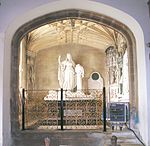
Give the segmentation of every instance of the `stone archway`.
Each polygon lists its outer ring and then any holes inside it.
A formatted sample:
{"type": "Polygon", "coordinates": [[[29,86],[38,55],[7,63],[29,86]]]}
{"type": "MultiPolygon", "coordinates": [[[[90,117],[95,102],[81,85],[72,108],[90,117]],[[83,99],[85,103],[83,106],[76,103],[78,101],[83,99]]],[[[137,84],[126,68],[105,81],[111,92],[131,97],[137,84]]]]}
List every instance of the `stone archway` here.
{"type": "MultiPolygon", "coordinates": [[[[18,85],[18,70],[17,65],[18,67],[18,60],[17,62],[18,56],[18,54],[19,50],[18,49],[17,50],[20,39],[24,36],[24,34],[41,25],[47,22],[47,20],[49,20],[55,18],[56,20],[56,13],[52,13],[48,14],[45,14],[47,15],[38,18],[33,21],[26,23],[18,29],[16,33],[13,38],[12,43],[12,48],[11,53],[12,51],[11,66],[11,98],[11,110],[12,108],[11,114],[11,118],[12,132],[16,133],[17,134],[16,132],[18,132],[18,120],[17,113],[18,109],[16,105],[17,105],[17,99],[18,89],[17,91],[18,85]],[[52,14],[54,14],[53,16],[52,18],[52,14]],[[16,41],[17,39],[17,43],[16,41]]],[[[130,67],[132,67],[129,69],[130,73],[130,79],[134,79],[134,83],[133,81],[130,85],[130,90],[131,88],[133,92],[132,93],[133,95],[130,94],[131,97],[133,97],[131,102],[135,104],[136,104],[137,90],[137,80],[136,57],[136,49],[133,49],[137,47],[139,48],[140,46],[139,44],[135,45],[135,41],[137,38],[134,39],[133,35],[129,28],[121,23],[117,22],[117,21],[103,15],[100,15],[96,13],[85,11],[83,11],[76,9],[72,10],[69,10],[73,12],[71,17],[85,17],[85,18],[90,16],[90,18],[94,21],[98,21],[102,23],[106,24],[112,27],[120,30],[128,39],[129,49],[128,47],[130,67]],[[76,13],[73,13],[75,12],[76,10],[76,13]]],[[[71,13],[67,13],[65,17],[67,16],[71,13]]],[[[64,12],[62,11],[63,12],[62,15],[64,15],[65,11],[64,12]]],[[[39,16],[35,16],[34,18],[38,17],[39,16]]]]}
{"type": "MultiPolygon", "coordinates": [[[[12,88],[12,101],[12,105],[16,104],[18,105],[18,79],[18,74],[19,66],[18,68],[19,60],[19,47],[20,41],[24,35],[36,28],[49,22],[49,23],[54,22],[57,20],[61,20],[67,18],[75,18],[89,20],[95,22],[99,24],[102,24],[117,30],[118,31],[124,35],[127,40],[128,45],[127,52],[128,50],[129,62],[129,79],[135,81],[129,83],[130,102],[132,107],[136,108],[137,106],[137,98],[136,100],[137,94],[137,89],[136,84],[137,86],[136,69],[136,53],[134,47],[135,49],[135,40],[133,35],[129,28],[123,24],[113,19],[106,16],[102,15],[92,12],[80,10],[72,9],[74,10],[65,10],[52,13],[46,15],[35,19],[34,21],[31,21],[25,24],[17,30],[13,38],[12,43],[12,70],[11,68],[12,81],[13,87],[15,84],[15,88],[12,88]]],[[[11,109],[12,113],[17,113],[11,118],[13,130],[14,129],[18,129],[19,127],[18,125],[19,123],[15,121],[18,121],[18,110],[17,106],[13,106],[15,107],[11,109]]]]}

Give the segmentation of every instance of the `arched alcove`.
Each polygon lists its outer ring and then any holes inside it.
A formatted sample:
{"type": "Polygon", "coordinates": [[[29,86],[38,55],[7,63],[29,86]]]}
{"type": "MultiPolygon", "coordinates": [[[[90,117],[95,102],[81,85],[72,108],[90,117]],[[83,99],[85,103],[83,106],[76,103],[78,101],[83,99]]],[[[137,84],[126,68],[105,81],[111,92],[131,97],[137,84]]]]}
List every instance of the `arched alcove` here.
{"type": "MultiPolygon", "coordinates": [[[[8,76],[10,69],[5,69],[11,66],[11,75],[10,80],[4,75],[5,80],[5,84],[9,91],[10,88],[10,93],[4,90],[4,96],[8,97],[8,100],[10,96],[11,111],[10,116],[11,114],[11,130],[14,135],[12,136],[16,137],[20,135],[24,136],[24,133],[20,132],[19,128],[18,113],[18,71],[19,49],[18,51],[20,41],[26,33],[42,25],[47,23],[48,20],[52,22],[57,19],[61,19],[67,17],[77,17],[86,18],[86,19],[107,25],[119,31],[124,34],[127,39],[128,44],[129,68],[129,76],[130,84],[129,82],[130,90],[130,97],[132,106],[135,107],[137,104],[138,93],[140,93],[140,97],[145,94],[138,91],[139,87],[137,88],[138,84],[136,79],[142,79],[141,73],[137,67],[137,58],[140,59],[139,54],[144,52],[139,49],[144,49],[143,34],[141,29],[137,22],[128,15],[120,11],[108,6],[102,5],[96,5],[97,3],[88,2],[85,6],[81,5],[82,6],[74,5],[68,6],[68,5],[64,8],[61,2],[58,2],[55,9],[51,4],[44,6],[25,15],[24,20],[20,18],[16,19],[19,21],[14,22],[12,26],[12,31],[10,26],[6,32],[6,46],[4,62],[5,64],[4,70],[8,76]],[[110,12],[114,12],[111,18],[107,16],[111,16],[110,12]],[[121,18],[117,16],[125,16],[125,18],[121,18]],[[46,8],[43,13],[43,8],[46,8]],[[120,15],[116,13],[121,12],[120,15]],[[84,8],[86,10],[80,10],[84,8]],[[58,11],[62,9],[64,11],[58,11]],[[135,24],[136,28],[133,28],[135,24]],[[139,39],[142,42],[138,42],[139,39]],[[124,20],[129,20],[128,22],[124,20]],[[9,59],[11,55],[11,60],[9,59]],[[104,9],[108,8],[109,10],[104,9]],[[38,10],[40,10],[38,14],[38,10]],[[116,20],[121,20],[119,21],[116,20]],[[10,45],[11,42],[11,46],[10,45]],[[11,47],[11,51],[10,50],[11,47]]],[[[144,137],[147,132],[143,132],[144,127],[141,131],[143,138],[148,139],[144,137]]],[[[141,62],[144,63],[144,57],[142,55],[141,62]]],[[[144,107],[141,107],[141,114],[143,110],[144,112],[144,107]]],[[[141,104],[142,105],[146,102],[146,98],[141,104]]],[[[143,78],[143,83],[145,83],[145,78],[143,78]]],[[[7,108],[9,112],[9,102],[7,108]]],[[[141,68],[145,69],[144,66],[141,68]]],[[[147,111],[144,113],[147,114],[147,111]]],[[[143,88],[145,89],[145,85],[143,88]]],[[[9,115],[8,118],[9,120],[9,115]]]]}
{"type": "MultiPolygon", "coordinates": [[[[101,24],[105,25],[116,30],[125,36],[127,43],[127,48],[129,63],[129,80],[133,80],[129,82],[129,86],[130,102],[132,108],[137,108],[137,89],[136,84],[137,86],[136,67],[136,56],[135,43],[135,39],[132,33],[128,27],[120,22],[113,19],[114,18],[107,17],[107,16],[84,10],[71,9],[69,10],[65,10],[52,13],[46,15],[35,19],[25,24],[18,29],[15,34],[12,41],[12,59],[11,64],[12,62],[11,69],[11,73],[12,83],[11,81],[12,87],[12,105],[18,105],[18,83],[19,77],[18,73],[19,67],[19,47],[21,39],[29,32],[45,24],[50,23],[67,18],[75,18],[88,20],[101,24]]],[[[12,123],[13,129],[18,129],[19,127],[18,125],[19,123],[15,121],[18,121],[18,106],[14,106],[11,110],[14,114],[11,119],[12,123]]]]}

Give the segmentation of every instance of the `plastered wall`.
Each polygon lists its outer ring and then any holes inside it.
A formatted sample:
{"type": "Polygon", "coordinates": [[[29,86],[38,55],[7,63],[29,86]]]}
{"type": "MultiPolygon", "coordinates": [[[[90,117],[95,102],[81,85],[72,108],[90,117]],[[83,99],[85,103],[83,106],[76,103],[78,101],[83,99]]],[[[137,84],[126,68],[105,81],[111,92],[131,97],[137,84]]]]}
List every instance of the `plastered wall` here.
{"type": "Polygon", "coordinates": [[[59,54],[61,57],[61,61],[65,60],[66,56],[67,53],[71,53],[73,61],[76,63],[74,64],[79,64],[83,66],[85,74],[84,73],[83,84],[83,85],[84,90],[87,86],[87,79],[90,78],[91,73],[95,71],[100,73],[105,80],[107,78],[106,69],[105,53],[97,49],[86,46],[76,45],[65,45],[63,46],[58,46],[51,48],[49,48],[39,51],[36,56],[35,67],[35,89],[57,89],[59,88],[58,79],[58,58],[59,54]]]}

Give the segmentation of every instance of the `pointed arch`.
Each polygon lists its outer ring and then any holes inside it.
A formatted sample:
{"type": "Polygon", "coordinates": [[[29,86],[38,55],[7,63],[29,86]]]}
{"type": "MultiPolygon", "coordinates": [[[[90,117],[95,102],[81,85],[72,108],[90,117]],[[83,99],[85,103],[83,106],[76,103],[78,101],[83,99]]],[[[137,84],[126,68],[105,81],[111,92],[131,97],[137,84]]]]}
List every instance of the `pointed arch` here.
{"type": "Polygon", "coordinates": [[[148,141],[148,131],[143,128],[147,125],[148,128],[147,111],[147,96],[146,81],[146,77],[143,77],[142,72],[146,71],[145,53],[143,32],[140,26],[136,20],[126,13],[114,8],[104,4],[90,1],[83,0],[82,3],[80,0],[74,1],[73,0],[67,1],[64,0],[60,1],[52,2],[34,9],[26,13],[20,17],[15,19],[9,26],[6,32],[5,42],[4,71],[4,87],[5,85],[4,93],[4,97],[11,101],[10,103],[4,103],[8,111],[11,103],[11,117],[8,117],[11,122],[12,132],[18,132],[18,124],[16,112],[17,110],[17,96],[18,92],[17,88],[18,82],[18,67],[17,69],[18,63],[17,59],[18,57],[18,46],[19,42],[24,35],[28,32],[37,27],[44,24],[49,20],[53,21],[56,19],[60,19],[63,17],[70,17],[68,16],[76,17],[80,17],[106,24],[118,30],[126,36],[128,43],[129,60],[130,88],[130,95],[132,100],[131,103],[137,104],[136,100],[138,97],[139,116],[140,124],[139,122],[140,131],[144,141],[148,141]],[[145,122],[144,127],[142,126],[141,121],[144,115],[145,122]]]}

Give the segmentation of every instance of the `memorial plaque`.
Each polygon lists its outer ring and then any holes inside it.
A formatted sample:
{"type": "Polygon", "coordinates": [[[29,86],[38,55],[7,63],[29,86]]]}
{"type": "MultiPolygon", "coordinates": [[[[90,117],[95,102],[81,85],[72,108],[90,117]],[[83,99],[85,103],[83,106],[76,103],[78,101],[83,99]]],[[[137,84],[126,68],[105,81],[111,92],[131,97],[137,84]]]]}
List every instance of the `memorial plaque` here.
{"type": "Polygon", "coordinates": [[[64,110],[64,116],[82,116],[82,110],[64,110]]]}

